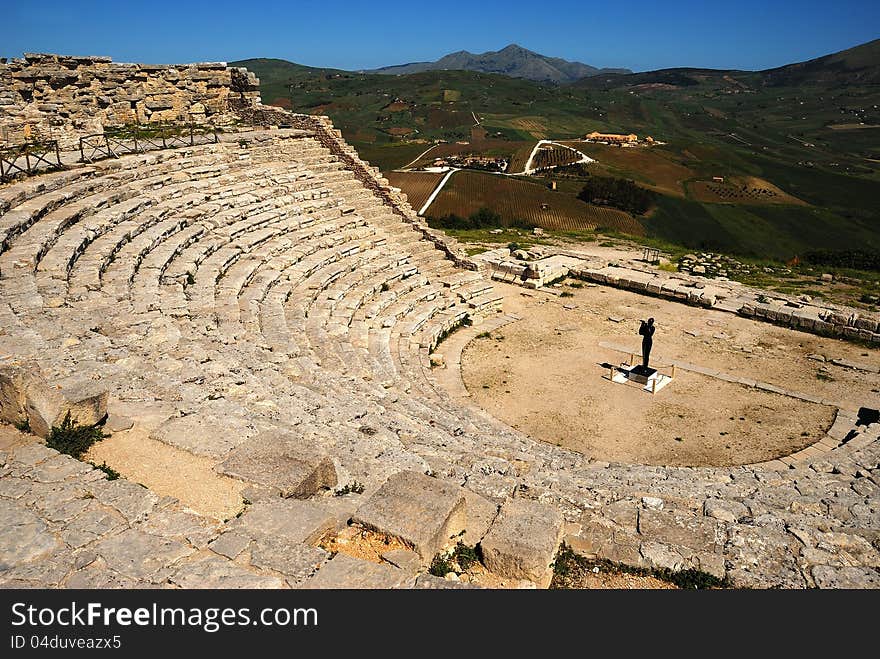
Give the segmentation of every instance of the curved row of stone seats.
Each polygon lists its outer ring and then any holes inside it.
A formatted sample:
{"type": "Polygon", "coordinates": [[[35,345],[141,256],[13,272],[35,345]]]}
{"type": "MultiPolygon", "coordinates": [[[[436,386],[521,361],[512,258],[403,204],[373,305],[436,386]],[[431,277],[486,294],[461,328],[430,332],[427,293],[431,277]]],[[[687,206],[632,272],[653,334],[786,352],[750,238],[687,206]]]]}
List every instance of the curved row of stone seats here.
{"type": "MultiPolygon", "coordinates": [[[[139,196],[135,190],[116,190],[83,198],[82,203],[73,202],[74,209],[63,207],[23,230],[6,252],[0,256],[2,275],[5,280],[15,280],[21,294],[30,296],[28,302],[32,308],[39,308],[39,300],[34,296],[36,281],[33,275],[34,271],[44,279],[66,279],[74,263],[91,242],[118,223],[143,215],[141,211],[152,205],[152,201],[139,196]],[[20,272],[26,276],[17,277],[20,272]]],[[[134,224],[136,232],[141,227],[150,225],[150,220],[142,219],[134,224]]],[[[109,182],[101,181],[104,187],[109,187],[109,182]]]]}
{"type": "MultiPolygon", "coordinates": [[[[22,208],[16,210],[27,214],[27,219],[18,218],[18,226],[11,229],[17,234],[21,233],[40,220],[40,231],[32,232],[30,240],[18,241],[19,245],[30,243],[40,245],[36,251],[37,261],[44,254],[61,232],[99,210],[107,208],[113,204],[140,196],[144,191],[153,187],[162,187],[181,175],[181,168],[188,168],[203,177],[207,175],[219,175],[220,170],[202,166],[207,158],[217,163],[223,159],[220,154],[199,157],[194,163],[191,159],[179,158],[165,165],[171,168],[163,172],[163,167],[153,167],[149,177],[137,176],[137,169],[127,170],[125,176],[118,174],[95,176],[84,181],[78,189],[69,188],[48,196],[36,197],[30,201],[39,208],[29,210],[22,208]],[[56,207],[60,211],[55,218],[52,212],[56,207]],[[57,197],[63,193],[64,198],[60,203],[57,197]]],[[[16,220],[7,213],[3,218],[4,226],[16,220]]]]}
{"type": "MultiPolygon", "coordinates": [[[[252,253],[248,259],[237,263],[238,271],[231,276],[227,275],[219,286],[218,295],[221,299],[218,306],[227,308],[229,312],[223,315],[223,319],[229,326],[237,328],[237,334],[245,332],[241,317],[241,298],[243,290],[265,264],[279,256],[271,245],[260,252],[252,253]]],[[[333,242],[323,241],[320,246],[334,249],[335,253],[343,257],[352,256],[352,250],[370,246],[375,236],[375,230],[352,219],[347,229],[338,229],[332,232],[333,242]]],[[[287,250],[281,250],[281,259],[287,250]]],[[[350,267],[356,267],[357,261],[350,267]]]]}
{"type": "Polygon", "coordinates": [[[82,195],[101,191],[127,181],[144,178],[145,171],[149,168],[150,175],[171,176],[180,163],[197,163],[200,157],[202,166],[213,163],[222,155],[216,146],[156,152],[97,163],[90,166],[50,175],[50,183],[44,186],[39,181],[44,177],[6,188],[4,194],[13,201],[7,201],[0,226],[1,244],[4,251],[10,240],[56,208],[75,201],[82,195]]]}
{"type": "MultiPolygon", "coordinates": [[[[297,427],[333,458],[342,483],[360,479],[371,494],[392,474],[403,470],[428,471],[500,505],[510,497],[540,500],[561,510],[570,524],[569,539],[581,551],[650,566],[695,567],[733,575],[740,585],[811,585],[810,569],[840,560],[841,553],[820,556],[820,525],[846,536],[861,565],[871,561],[869,549],[852,539],[877,527],[869,493],[877,463],[877,442],[850,446],[839,473],[794,468],[783,472],[753,468],[673,469],[605,464],[528,438],[445,394],[433,381],[425,357],[441,335],[482,308],[482,296],[491,294],[478,274],[458,274],[422,236],[349,184],[338,188],[320,222],[328,233],[317,235],[292,220],[313,215],[291,200],[284,234],[265,234],[255,205],[239,216],[231,209],[225,231],[161,231],[137,247],[114,249],[113,240],[89,246],[72,269],[74,280],[110,261],[108,272],[120,262],[119,281],[128,280],[126,262],[137,262],[133,283],[119,292],[137,313],[114,312],[112,300],[101,298],[101,334],[94,333],[94,300],[70,298],[63,307],[41,310],[54,335],[31,315],[0,306],[4,328],[18,338],[35,327],[46,343],[39,360],[63,376],[89,363],[125,401],[162,401],[171,410],[154,437],[195,453],[222,459],[263,427],[297,427]],[[340,242],[341,221],[368,232],[361,240],[340,242]],[[62,347],[67,333],[81,344],[62,347]],[[603,543],[607,531],[620,542],[603,543]],[[808,529],[794,537],[788,529],[808,529]]],[[[301,146],[327,165],[323,175],[305,161],[301,165],[316,175],[318,188],[342,169],[306,139],[280,141],[292,162],[301,146]]],[[[230,150],[253,170],[280,160],[269,141],[256,148],[230,150]]],[[[221,198],[253,204],[243,190],[221,198]]],[[[225,179],[205,189],[239,186],[225,179]]],[[[18,350],[38,350],[29,337],[18,350]]]]}
{"type": "MultiPolygon", "coordinates": [[[[288,189],[283,183],[270,188],[261,188],[254,194],[238,194],[227,199],[219,200],[216,194],[205,193],[203,202],[193,209],[183,212],[188,225],[182,232],[186,235],[166,238],[161,247],[164,252],[163,257],[155,257],[151,251],[151,261],[157,264],[162,276],[168,268],[168,262],[177,255],[177,251],[197,241],[205,231],[214,231],[225,221],[232,217],[255,216],[254,222],[268,222],[275,218],[266,216],[276,205],[275,198],[288,189]]],[[[98,254],[93,259],[98,267],[90,269],[102,276],[110,260],[114,259],[122,245],[130,239],[130,234],[124,234],[121,240],[114,243],[113,236],[102,237],[112,249],[107,254],[107,250],[98,250],[98,254]]],[[[125,232],[126,226],[116,228],[125,232]]]]}
{"type": "MultiPolygon", "coordinates": [[[[76,296],[86,291],[103,289],[118,300],[127,297],[126,290],[145,259],[154,253],[155,248],[169,243],[172,237],[191,229],[201,235],[197,223],[211,218],[217,209],[203,193],[192,193],[181,196],[173,196],[133,219],[97,228],[84,226],[85,238],[72,234],[66,240],[74,246],[75,261],[67,263],[70,270],[68,277],[69,295],[76,296]],[[116,290],[110,290],[108,283],[116,281],[116,290]]],[[[40,270],[50,273],[56,271],[48,261],[40,270]]]]}
{"type": "MultiPolygon", "coordinates": [[[[139,230],[143,229],[149,226],[149,223],[143,221],[136,225],[139,230]]],[[[99,274],[103,274],[104,264],[102,264],[97,270],[99,274]]],[[[127,234],[123,236],[125,240],[129,240],[131,236],[127,234]]],[[[108,258],[112,258],[115,256],[115,252],[111,252],[110,257],[108,258]]],[[[110,259],[104,258],[105,263],[110,259]]],[[[206,205],[206,208],[210,209],[210,205],[206,205]]],[[[82,244],[80,244],[79,249],[82,250],[82,244]]],[[[209,200],[212,198],[210,196],[206,198],[209,200]]],[[[226,193],[222,196],[228,196],[226,193]]],[[[300,185],[300,190],[302,187],[300,185]]]]}

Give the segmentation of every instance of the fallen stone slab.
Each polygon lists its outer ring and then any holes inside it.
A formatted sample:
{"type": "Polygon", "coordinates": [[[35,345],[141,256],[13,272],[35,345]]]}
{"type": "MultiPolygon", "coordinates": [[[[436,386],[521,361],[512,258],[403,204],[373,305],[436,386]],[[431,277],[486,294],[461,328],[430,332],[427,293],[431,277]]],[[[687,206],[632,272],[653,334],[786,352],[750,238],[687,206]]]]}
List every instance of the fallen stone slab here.
{"type": "Polygon", "coordinates": [[[98,382],[80,378],[63,389],[47,383],[34,362],[0,368],[0,420],[15,425],[21,425],[26,421],[32,433],[44,438],[48,437],[52,427],[60,425],[68,413],[74,423],[81,425],[95,425],[106,417],[109,391],[98,382]]]}
{"type": "Polygon", "coordinates": [[[283,574],[288,584],[292,587],[300,587],[313,576],[329,557],[328,553],[322,549],[294,542],[284,536],[264,536],[255,540],[251,553],[251,564],[256,567],[272,570],[283,574]]]}
{"type": "Polygon", "coordinates": [[[242,567],[222,558],[208,556],[181,566],[168,580],[172,583],[186,589],[276,589],[285,587],[284,581],[278,577],[255,574],[242,567]]]}
{"type": "Polygon", "coordinates": [[[278,499],[274,501],[261,502],[253,505],[234,521],[230,525],[230,530],[237,534],[251,538],[272,537],[282,537],[296,544],[314,545],[325,535],[336,528],[336,519],[334,513],[319,502],[278,499]]]}
{"type": "Polygon", "coordinates": [[[405,549],[396,549],[386,552],[381,555],[382,560],[394,567],[415,574],[421,567],[421,557],[415,552],[405,549]]]}
{"type": "Polygon", "coordinates": [[[231,411],[209,408],[184,416],[175,417],[165,421],[150,434],[151,438],[201,456],[216,458],[224,458],[234,449],[258,434],[252,422],[231,411]]]}
{"type": "Polygon", "coordinates": [[[812,568],[812,576],[818,588],[825,589],[873,589],[880,588],[880,575],[876,570],[869,567],[854,567],[850,566],[840,567],[822,565],[812,568]]]}
{"type": "Polygon", "coordinates": [[[416,472],[398,472],[390,477],[354,514],[352,521],[362,526],[397,538],[414,549],[426,565],[454,537],[466,529],[465,495],[460,487],[416,472]]]}
{"type": "Polygon", "coordinates": [[[37,375],[39,367],[34,363],[5,366],[0,369],[0,421],[13,425],[23,424],[27,419],[26,400],[29,387],[40,380],[37,375]]]}
{"type": "Polygon", "coordinates": [[[303,588],[308,589],[385,589],[400,588],[413,578],[414,574],[387,564],[381,564],[359,559],[343,554],[337,554],[333,559],[323,565],[316,575],[303,584],[303,588]]]}
{"type": "Polygon", "coordinates": [[[109,392],[106,386],[97,381],[86,379],[80,379],[79,381],[62,387],[61,394],[68,403],[62,413],[62,419],[69,411],[72,421],[80,425],[89,426],[95,425],[107,417],[107,408],[109,397],[109,392]]]}
{"type": "Polygon", "coordinates": [[[466,501],[466,531],[461,540],[468,546],[477,546],[491,526],[498,512],[498,505],[482,496],[464,487],[463,491],[466,501]]]}
{"type": "Polygon", "coordinates": [[[509,499],[502,507],[492,526],[480,544],[484,563],[490,571],[500,576],[531,581],[546,589],[552,578],[552,570],[550,566],[560,542],[564,521],[561,512],[555,508],[539,502],[525,499],[509,499]]]}
{"type": "Polygon", "coordinates": [[[27,414],[27,420],[31,432],[40,437],[45,438],[49,437],[52,427],[63,422],[66,401],[60,391],[42,383],[39,385],[32,384],[27,390],[25,407],[27,414]]]}
{"type": "Polygon", "coordinates": [[[333,460],[314,443],[304,438],[281,432],[265,432],[248,440],[229,455],[217,468],[218,472],[242,480],[280,489],[282,497],[303,499],[314,495],[322,489],[332,489],[338,482],[333,460]]]}

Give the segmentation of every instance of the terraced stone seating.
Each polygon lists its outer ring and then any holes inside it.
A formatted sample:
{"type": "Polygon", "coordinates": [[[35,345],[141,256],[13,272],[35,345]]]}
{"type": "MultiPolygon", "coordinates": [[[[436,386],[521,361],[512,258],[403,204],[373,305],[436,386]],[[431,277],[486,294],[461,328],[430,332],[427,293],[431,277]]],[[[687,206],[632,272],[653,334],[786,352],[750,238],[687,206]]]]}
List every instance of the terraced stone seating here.
{"type": "Polygon", "coordinates": [[[435,587],[446,584],[423,574],[432,554],[455,534],[483,547],[486,566],[500,577],[546,585],[553,555],[562,537],[578,552],[649,567],[702,569],[747,587],[876,584],[880,444],[868,434],[804,464],[708,469],[666,468],[608,464],[530,439],[449,394],[434,381],[428,356],[439,340],[459,326],[497,323],[502,298],[482,274],[457,267],[446,242],[422,225],[407,206],[395,206],[354,171],[323,132],[279,130],[239,134],[215,144],[127,157],[39,177],[0,190],[0,367],[35,362],[47,380],[63,387],[86,377],[110,392],[109,413],[119,408],[153,439],[212,461],[216,471],[246,482],[249,505],[239,518],[224,522],[202,518],[124,480],[108,486],[87,466],[34,445],[2,445],[0,538],[25,525],[27,541],[0,549],[0,584],[21,585],[318,586],[435,587]],[[418,561],[389,558],[383,566],[317,548],[319,538],[353,520],[414,548],[418,561]],[[364,493],[333,497],[330,490],[358,480],[364,493]],[[97,501],[55,510],[83,494],[97,501]]]}

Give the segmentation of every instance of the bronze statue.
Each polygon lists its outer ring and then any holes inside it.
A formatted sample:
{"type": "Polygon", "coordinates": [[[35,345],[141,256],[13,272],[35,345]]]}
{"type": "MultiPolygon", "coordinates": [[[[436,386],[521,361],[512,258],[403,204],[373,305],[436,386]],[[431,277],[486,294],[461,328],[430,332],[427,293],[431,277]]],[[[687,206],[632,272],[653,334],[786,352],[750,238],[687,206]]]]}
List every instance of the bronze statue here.
{"type": "Polygon", "coordinates": [[[642,342],[643,368],[647,369],[649,365],[649,360],[653,342],[653,336],[656,329],[654,325],[654,318],[650,318],[646,321],[641,321],[641,325],[638,333],[643,337],[642,342]]]}

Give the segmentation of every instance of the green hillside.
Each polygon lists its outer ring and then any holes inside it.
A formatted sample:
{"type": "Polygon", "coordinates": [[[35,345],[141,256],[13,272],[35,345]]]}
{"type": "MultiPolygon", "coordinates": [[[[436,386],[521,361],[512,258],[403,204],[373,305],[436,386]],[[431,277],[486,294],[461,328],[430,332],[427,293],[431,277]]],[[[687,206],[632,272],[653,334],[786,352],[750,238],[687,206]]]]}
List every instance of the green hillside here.
{"type": "MultiPolygon", "coordinates": [[[[764,72],[679,69],[625,75],[605,74],[589,77],[570,85],[548,85],[497,75],[460,71],[436,71],[396,76],[363,74],[305,67],[280,60],[248,60],[234,64],[248,67],[260,77],[264,103],[285,105],[301,112],[329,115],[365,158],[387,170],[406,165],[435,141],[471,141],[475,112],[497,153],[499,140],[509,140],[511,154],[529,140],[575,138],[593,130],[646,134],[667,143],[653,151],[687,173],[675,197],[662,186],[656,211],[641,221],[646,234],[693,248],[706,247],[751,256],[787,259],[813,247],[880,249],[880,70],[880,40],[833,55],[764,72]],[[719,203],[694,193],[694,184],[718,176],[731,181],[753,176],[806,203],[799,205],[756,206],[747,202],[719,203]]],[[[621,159],[618,153],[592,154],[606,174],[629,177],[652,188],[654,174],[639,158],[621,159]]],[[[481,135],[475,134],[471,150],[479,152],[481,135]]]]}

